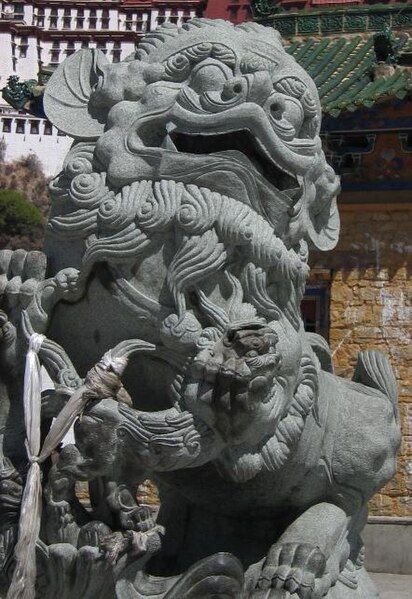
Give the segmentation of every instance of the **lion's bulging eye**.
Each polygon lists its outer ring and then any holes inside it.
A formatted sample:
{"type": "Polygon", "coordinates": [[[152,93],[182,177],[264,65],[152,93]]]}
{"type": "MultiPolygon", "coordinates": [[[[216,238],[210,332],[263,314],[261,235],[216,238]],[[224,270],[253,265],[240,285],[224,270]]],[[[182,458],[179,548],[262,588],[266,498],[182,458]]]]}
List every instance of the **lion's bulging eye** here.
{"type": "Polygon", "coordinates": [[[224,87],[230,77],[233,76],[231,71],[224,65],[218,64],[214,62],[205,63],[194,73],[189,86],[200,95],[206,92],[217,91],[221,91],[224,87]]]}
{"type": "Polygon", "coordinates": [[[285,101],[285,109],[283,114],[283,118],[285,118],[295,129],[298,133],[304,121],[304,114],[303,109],[299,101],[292,99],[285,101]]]}
{"type": "Polygon", "coordinates": [[[301,103],[298,99],[279,93],[272,93],[266,104],[266,109],[268,116],[271,121],[274,128],[278,134],[286,139],[290,139],[299,135],[305,117],[303,108],[301,103]]]}

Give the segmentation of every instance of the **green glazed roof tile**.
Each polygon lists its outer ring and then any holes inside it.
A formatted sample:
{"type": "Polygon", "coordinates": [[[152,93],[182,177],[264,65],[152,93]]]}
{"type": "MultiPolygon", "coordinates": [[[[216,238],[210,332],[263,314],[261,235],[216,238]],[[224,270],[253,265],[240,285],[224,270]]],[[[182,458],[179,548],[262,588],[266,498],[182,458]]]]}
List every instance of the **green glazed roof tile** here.
{"type": "Polygon", "coordinates": [[[330,43],[330,41],[328,38],[324,38],[321,42],[319,42],[313,46],[311,46],[311,52],[305,55],[304,59],[299,60],[300,63],[306,70],[319,61],[321,56],[325,53],[326,49],[330,43]]]}
{"type": "MultiPolygon", "coordinates": [[[[374,49],[374,40],[373,36],[366,38],[359,36],[347,38],[342,36],[337,40],[312,38],[292,43],[287,50],[309,73],[316,82],[319,92],[324,113],[337,117],[343,110],[354,111],[364,106],[370,107],[380,100],[391,97],[404,98],[412,88],[412,69],[396,66],[393,74],[373,80],[373,71],[377,64],[374,49]]],[[[404,52],[412,53],[412,42],[406,37],[401,37],[397,39],[404,52]]]]}

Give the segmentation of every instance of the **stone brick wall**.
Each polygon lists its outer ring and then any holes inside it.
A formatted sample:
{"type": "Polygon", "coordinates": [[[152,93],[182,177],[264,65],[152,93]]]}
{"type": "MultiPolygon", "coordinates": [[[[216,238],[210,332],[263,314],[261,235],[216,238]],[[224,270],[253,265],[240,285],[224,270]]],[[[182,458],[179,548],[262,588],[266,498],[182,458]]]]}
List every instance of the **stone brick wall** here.
{"type": "Polygon", "coordinates": [[[367,349],[376,349],[386,353],[394,367],[399,386],[403,441],[398,461],[398,474],[372,502],[370,511],[371,515],[412,517],[412,306],[412,205],[394,205],[387,211],[387,204],[380,207],[365,207],[361,210],[348,206],[341,209],[342,229],[339,245],[329,257],[323,258],[315,256],[314,261],[322,261],[320,265],[331,269],[330,342],[338,375],[351,377],[358,352],[367,349]]]}

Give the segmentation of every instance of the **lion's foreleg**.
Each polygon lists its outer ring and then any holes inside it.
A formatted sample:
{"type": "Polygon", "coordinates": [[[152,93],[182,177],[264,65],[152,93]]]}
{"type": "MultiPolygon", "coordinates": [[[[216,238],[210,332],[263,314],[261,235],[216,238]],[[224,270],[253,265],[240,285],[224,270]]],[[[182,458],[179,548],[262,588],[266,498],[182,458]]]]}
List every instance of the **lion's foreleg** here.
{"type": "Polygon", "coordinates": [[[292,523],[285,531],[279,539],[271,548],[267,556],[258,585],[259,589],[284,589],[292,593],[297,593],[301,599],[320,599],[337,580],[340,572],[347,560],[350,552],[349,544],[347,539],[349,519],[345,511],[333,504],[325,502],[312,506],[292,523]]]}

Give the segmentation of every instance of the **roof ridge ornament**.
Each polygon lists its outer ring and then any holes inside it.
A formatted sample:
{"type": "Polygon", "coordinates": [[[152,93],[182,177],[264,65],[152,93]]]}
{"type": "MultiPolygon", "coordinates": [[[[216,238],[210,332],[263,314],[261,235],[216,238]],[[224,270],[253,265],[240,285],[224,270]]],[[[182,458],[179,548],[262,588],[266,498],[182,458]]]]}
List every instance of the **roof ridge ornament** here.
{"type": "Polygon", "coordinates": [[[385,23],[380,31],[374,34],[373,38],[374,42],[374,49],[377,62],[379,63],[383,62],[387,64],[396,64],[399,56],[399,51],[401,44],[397,40],[393,31],[389,25],[385,23]]]}

